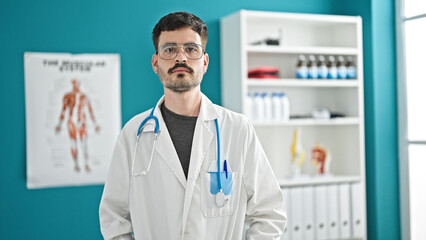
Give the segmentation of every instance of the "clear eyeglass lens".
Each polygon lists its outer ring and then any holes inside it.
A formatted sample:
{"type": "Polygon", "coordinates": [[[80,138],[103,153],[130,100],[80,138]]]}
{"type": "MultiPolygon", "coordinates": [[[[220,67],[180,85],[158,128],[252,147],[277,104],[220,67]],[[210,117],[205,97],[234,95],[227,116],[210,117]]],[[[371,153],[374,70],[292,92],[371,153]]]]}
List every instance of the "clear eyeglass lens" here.
{"type": "MultiPolygon", "coordinates": [[[[202,46],[197,44],[184,44],[182,48],[185,55],[187,57],[194,60],[198,59],[202,57],[203,51],[202,46]]],[[[174,59],[178,54],[180,46],[179,48],[177,45],[167,45],[167,44],[160,47],[159,52],[160,57],[166,60],[174,59]]]]}

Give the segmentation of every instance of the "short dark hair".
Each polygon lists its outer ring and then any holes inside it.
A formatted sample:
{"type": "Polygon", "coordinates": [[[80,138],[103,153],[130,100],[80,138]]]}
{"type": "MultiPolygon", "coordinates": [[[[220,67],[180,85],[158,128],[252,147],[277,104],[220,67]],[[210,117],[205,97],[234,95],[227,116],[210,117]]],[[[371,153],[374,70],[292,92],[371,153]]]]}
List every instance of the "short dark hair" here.
{"type": "Polygon", "coordinates": [[[208,34],[207,27],[204,21],[192,14],[187,12],[175,12],[167,15],[161,18],[160,20],[155,26],[152,33],[152,36],[155,49],[158,50],[159,37],[162,31],[172,31],[180,29],[186,27],[191,27],[192,30],[196,32],[200,35],[203,47],[205,48],[207,41],[208,34]]]}

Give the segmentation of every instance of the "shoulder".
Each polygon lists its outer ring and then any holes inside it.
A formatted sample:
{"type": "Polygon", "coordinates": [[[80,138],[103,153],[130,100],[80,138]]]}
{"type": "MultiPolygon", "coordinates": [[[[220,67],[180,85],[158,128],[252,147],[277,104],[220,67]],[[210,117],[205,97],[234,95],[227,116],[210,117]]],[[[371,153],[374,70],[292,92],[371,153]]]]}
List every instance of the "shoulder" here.
{"type": "Polygon", "coordinates": [[[119,134],[123,137],[126,137],[134,135],[135,137],[138,129],[143,120],[147,117],[148,117],[152,108],[141,113],[136,115],[127,122],[122,129],[121,134],[119,134]]]}

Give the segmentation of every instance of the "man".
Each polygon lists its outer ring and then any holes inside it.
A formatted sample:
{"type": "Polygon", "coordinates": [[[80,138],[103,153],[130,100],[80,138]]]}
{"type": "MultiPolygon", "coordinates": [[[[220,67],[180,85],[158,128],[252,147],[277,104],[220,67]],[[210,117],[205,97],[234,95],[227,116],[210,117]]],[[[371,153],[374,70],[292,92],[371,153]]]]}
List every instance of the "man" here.
{"type": "Polygon", "coordinates": [[[159,77],[164,87],[164,95],[154,108],[136,116],[125,125],[117,141],[100,206],[100,221],[102,233],[105,239],[242,239],[245,222],[248,227],[245,235],[247,239],[279,239],[286,225],[286,216],[283,205],[283,198],[280,188],[252,126],[246,117],[213,104],[200,90],[200,84],[209,64],[208,54],[204,51],[207,41],[207,28],[205,23],[194,15],[184,12],[176,12],[165,16],[158,22],[153,31],[153,39],[156,52],[152,58],[152,67],[159,77]],[[140,141],[136,141],[141,122],[148,118],[150,123],[140,130],[140,141]],[[158,118],[159,134],[155,137],[155,121],[152,116],[158,118]]]}

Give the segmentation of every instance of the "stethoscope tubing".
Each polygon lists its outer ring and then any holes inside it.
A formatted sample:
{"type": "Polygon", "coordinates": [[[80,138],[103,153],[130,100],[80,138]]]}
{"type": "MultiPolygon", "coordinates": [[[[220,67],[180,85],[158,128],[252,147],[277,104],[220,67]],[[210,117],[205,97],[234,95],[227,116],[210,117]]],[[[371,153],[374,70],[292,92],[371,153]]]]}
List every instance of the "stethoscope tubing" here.
{"type": "MultiPolygon", "coordinates": [[[[150,169],[157,140],[158,136],[159,128],[159,123],[158,118],[153,115],[154,113],[155,107],[154,107],[151,112],[149,116],[144,119],[140,125],[136,136],[136,142],[133,153],[132,164],[132,168],[131,172],[134,177],[143,176],[147,175],[150,169]],[[136,154],[139,142],[139,139],[142,134],[141,133],[143,129],[143,128],[147,126],[146,124],[153,124],[148,122],[150,119],[154,120],[155,124],[154,136],[153,145],[151,152],[149,163],[147,169],[137,173],[134,170],[134,166],[136,154]]],[[[217,141],[217,175],[218,187],[221,194],[223,194],[222,183],[221,179],[220,156],[220,142],[219,125],[217,117],[214,121],[215,121],[217,141]]]]}
{"type": "Polygon", "coordinates": [[[217,177],[219,190],[222,192],[222,185],[220,173],[221,173],[220,166],[220,144],[219,127],[218,120],[216,117],[215,122],[216,129],[217,143],[217,177]]]}

